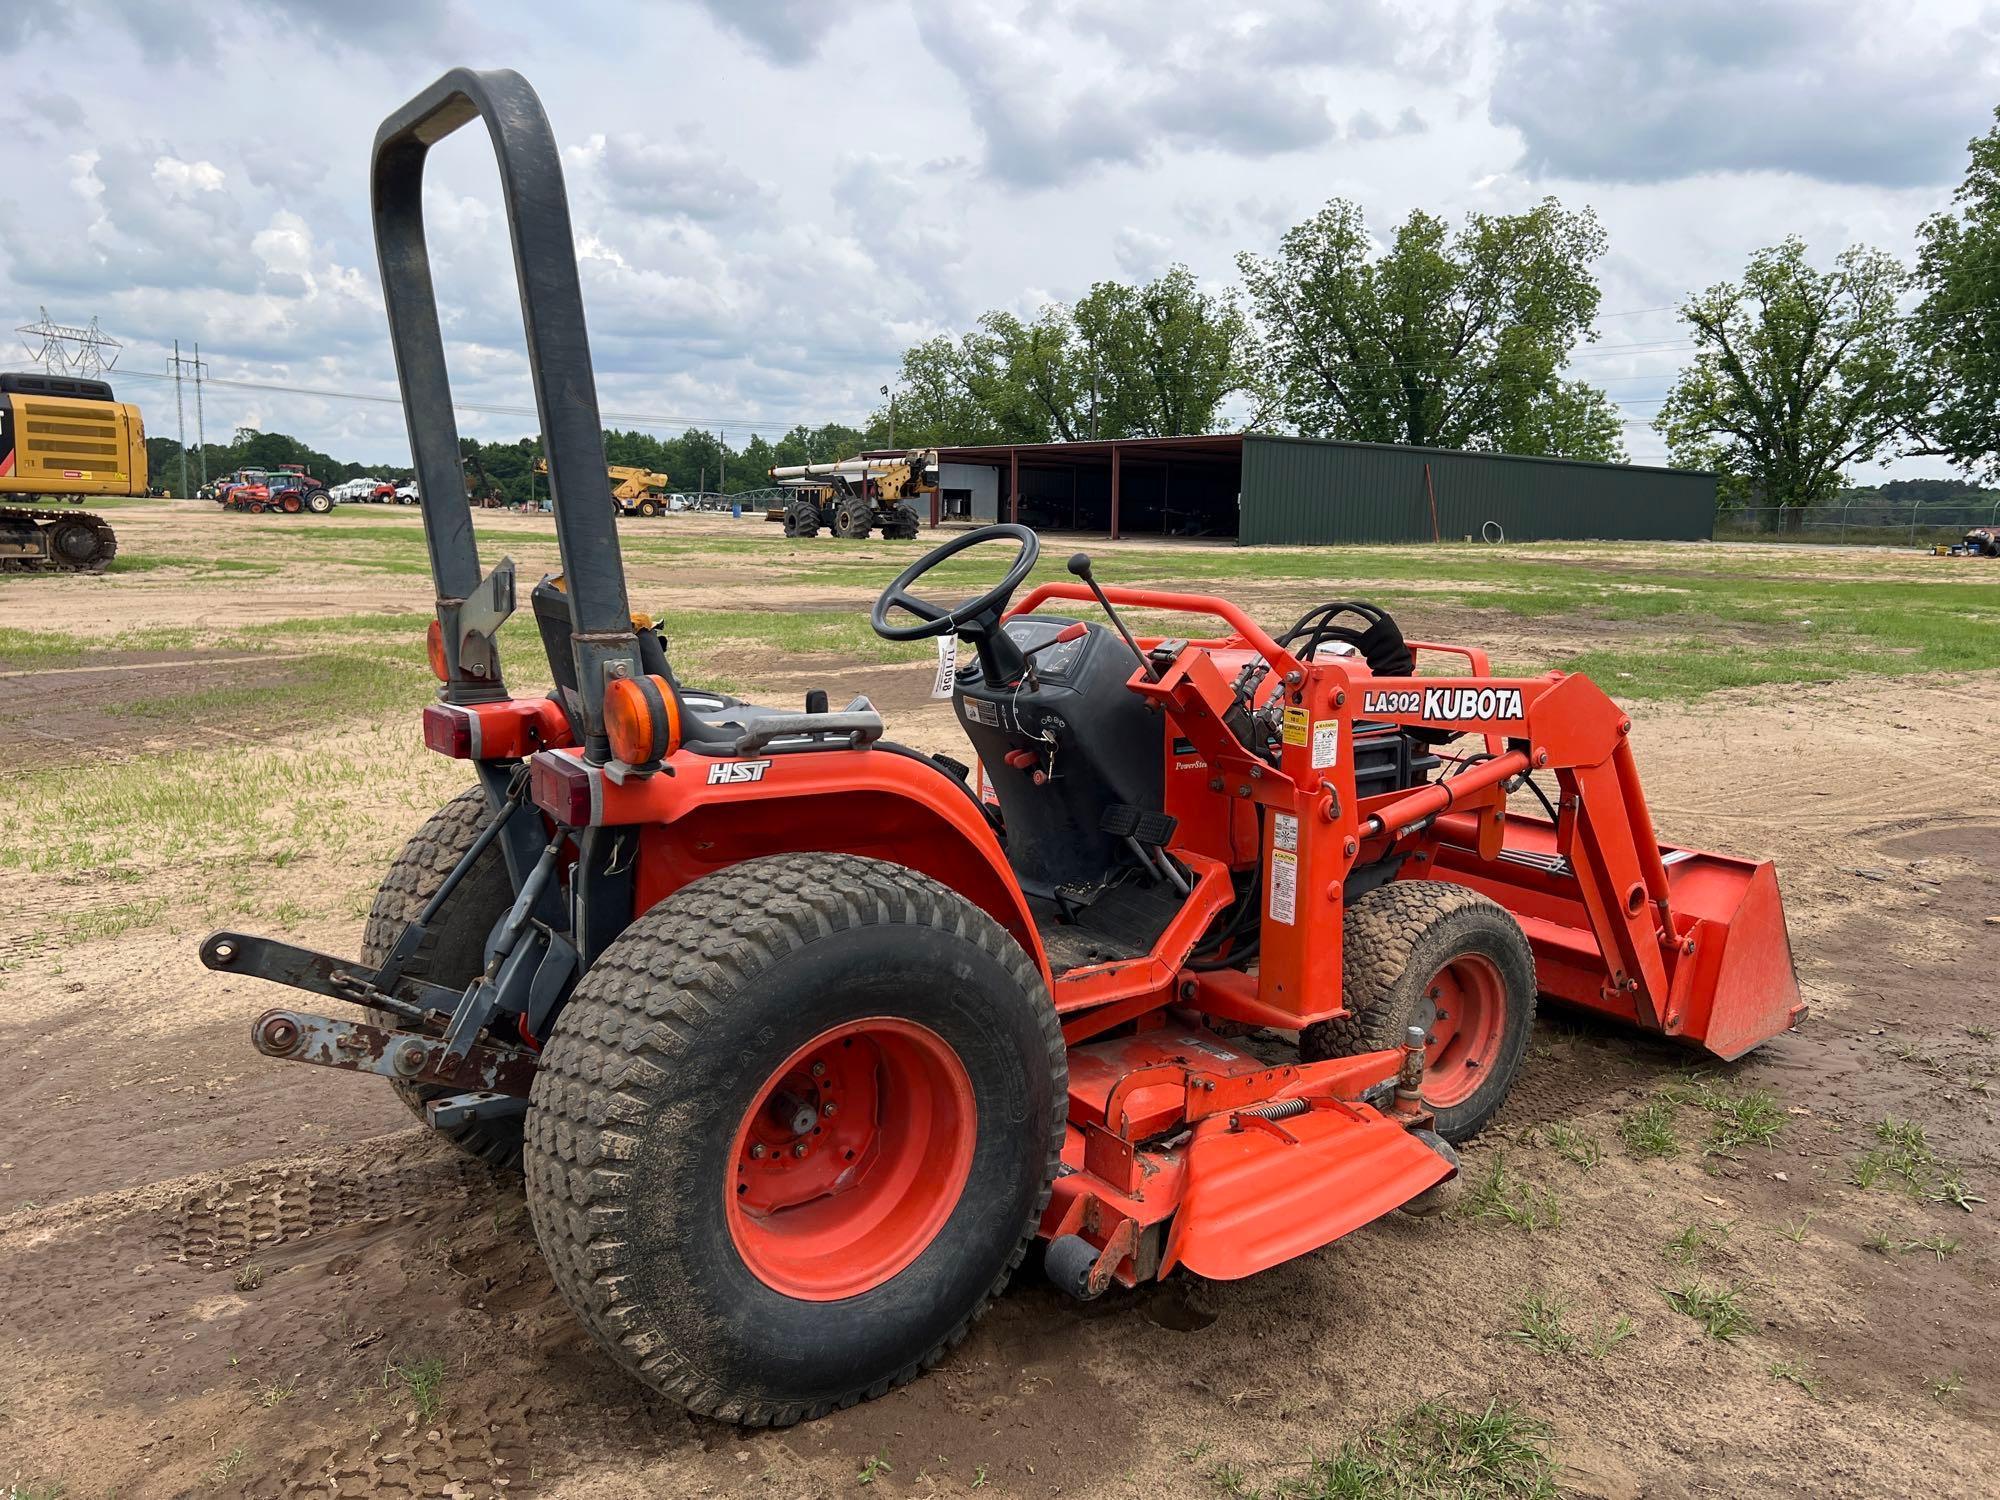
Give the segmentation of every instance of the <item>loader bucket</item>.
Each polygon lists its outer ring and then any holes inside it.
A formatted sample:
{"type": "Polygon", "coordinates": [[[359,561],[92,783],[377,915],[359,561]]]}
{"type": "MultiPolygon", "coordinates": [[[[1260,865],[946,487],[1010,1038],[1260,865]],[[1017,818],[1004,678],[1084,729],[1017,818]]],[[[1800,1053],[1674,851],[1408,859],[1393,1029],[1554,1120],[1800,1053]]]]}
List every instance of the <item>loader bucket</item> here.
{"type": "Polygon", "coordinates": [[[1555,828],[1538,819],[1510,815],[1503,848],[1494,860],[1479,858],[1476,831],[1468,818],[1440,818],[1436,875],[1483,891],[1516,915],[1536,954],[1538,988],[1545,994],[1690,1041],[1726,1061],[1793,1027],[1806,1010],[1798,987],[1775,870],[1771,863],[1660,844],[1679,952],[1669,953],[1673,978],[1654,1014],[1631,992],[1612,986],[1609,962],[1593,927],[1576,875],[1557,853],[1555,828]]]}
{"type": "Polygon", "coordinates": [[[1693,920],[1696,946],[1680,1030],[1719,1058],[1729,1061],[1794,1026],[1806,1011],[1796,977],[1775,869],[1770,862],[1755,862],[1678,848],[1668,855],[1669,888],[1676,913],[1693,920]]]}

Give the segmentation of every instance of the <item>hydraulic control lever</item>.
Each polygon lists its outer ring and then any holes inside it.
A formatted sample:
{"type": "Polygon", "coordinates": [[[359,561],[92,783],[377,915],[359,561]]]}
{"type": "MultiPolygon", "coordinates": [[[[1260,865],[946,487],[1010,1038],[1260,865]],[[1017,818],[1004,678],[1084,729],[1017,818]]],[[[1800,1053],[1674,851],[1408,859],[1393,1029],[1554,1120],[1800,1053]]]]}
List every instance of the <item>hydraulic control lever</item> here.
{"type": "Polygon", "coordinates": [[[1127,645],[1139,660],[1149,679],[1155,682],[1160,680],[1160,670],[1139,648],[1135,639],[1115,610],[1101,587],[1093,576],[1091,559],[1087,553],[1078,552],[1068,559],[1068,571],[1087,585],[1127,645]]]}

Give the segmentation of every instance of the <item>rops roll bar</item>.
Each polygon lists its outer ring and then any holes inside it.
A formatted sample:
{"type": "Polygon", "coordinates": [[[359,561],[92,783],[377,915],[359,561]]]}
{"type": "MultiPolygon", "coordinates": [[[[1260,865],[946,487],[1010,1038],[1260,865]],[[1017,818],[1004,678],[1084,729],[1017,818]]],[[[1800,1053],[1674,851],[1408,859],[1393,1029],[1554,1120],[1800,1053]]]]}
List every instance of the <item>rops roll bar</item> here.
{"type": "Polygon", "coordinates": [[[421,188],[429,148],[474,118],[484,119],[495,151],[516,271],[535,403],[545,446],[554,521],[573,619],[573,650],[580,691],[586,760],[600,764],[609,758],[601,707],[607,679],[641,672],[616,532],[562,170],[556,141],[534,89],[515,71],[453,69],[387,118],[375,135],[372,175],[373,219],[391,340],[416,470],[448,670],[443,697],[450,703],[474,703],[506,696],[493,636],[514,605],[511,561],[481,577],[424,230],[421,188]]]}

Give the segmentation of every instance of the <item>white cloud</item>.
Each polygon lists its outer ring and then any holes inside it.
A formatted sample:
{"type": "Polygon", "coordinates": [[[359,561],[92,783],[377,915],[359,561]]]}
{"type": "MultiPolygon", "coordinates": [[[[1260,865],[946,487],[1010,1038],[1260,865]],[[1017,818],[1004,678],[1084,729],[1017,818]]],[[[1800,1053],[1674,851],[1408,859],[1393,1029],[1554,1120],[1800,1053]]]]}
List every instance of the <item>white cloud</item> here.
{"type": "MultiPolygon", "coordinates": [[[[1603,270],[1607,313],[1658,307],[1741,267],[1749,252],[1797,227],[1824,255],[1857,240],[1907,252],[1913,224],[1941,204],[1996,96],[1991,0],[1693,1],[1669,7],[1485,0],[948,0],[615,0],[558,10],[524,0],[72,0],[0,7],[0,54],[25,81],[0,106],[0,300],[104,327],[126,343],[129,390],[152,402],[168,345],[198,341],[215,374],[245,381],[381,393],[393,389],[370,226],[366,167],[376,122],[451,65],[519,66],[541,92],[563,148],[592,345],[606,410],[730,433],[866,415],[906,344],[999,307],[1025,313],[1107,277],[1138,278],[1185,261],[1205,286],[1227,285],[1237,249],[1264,250],[1333,195],[1355,198],[1383,237],[1412,209],[1513,211],[1548,193],[1597,207],[1613,239],[1603,270]],[[86,36],[104,76],[144,78],[143,89],[87,89],[53,80],[33,62],[86,36]]],[[[476,127],[438,146],[427,174],[428,235],[458,395],[473,403],[526,406],[529,396],[507,231],[488,145],[476,127]]],[[[365,459],[396,460],[406,441],[395,406],[215,387],[207,394],[210,432],[253,419],[365,459]]],[[[1603,343],[1576,370],[1602,380],[1640,421],[1682,358],[1671,313],[1608,318],[1603,343]]],[[[465,412],[468,435],[517,437],[530,418],[465,412]]]]}

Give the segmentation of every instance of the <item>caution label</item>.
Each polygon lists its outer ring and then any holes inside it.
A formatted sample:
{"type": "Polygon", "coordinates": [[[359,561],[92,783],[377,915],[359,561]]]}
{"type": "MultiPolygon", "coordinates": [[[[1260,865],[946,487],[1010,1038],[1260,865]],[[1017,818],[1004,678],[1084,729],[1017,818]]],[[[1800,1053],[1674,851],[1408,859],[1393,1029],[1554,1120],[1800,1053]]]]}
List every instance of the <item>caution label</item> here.
{"type": "Polygon", "coordinates": [[[1288,925],[1294,925],[1296,917],[1296,897],[1298,878],[1298,857],[1295,852],[1274,847],[1271,854],[1270,877],[1269,916],[1271,920],[1288,925]]]}
{"type": "Polygon", "coordinates": [[[1313,723],[1311,741],[1311,765],[1314,770],[1328,768],[1338,764],[1339,720],[1322,720],[1313,723]]]}
{"type": "Polygon", "coordinates": [[[1282,740],[1285,745],[1305,747],[1309,742],[1310,728],[1310,714],[1303,706],[1285,707],[1282,723],[1282,740]]]}

